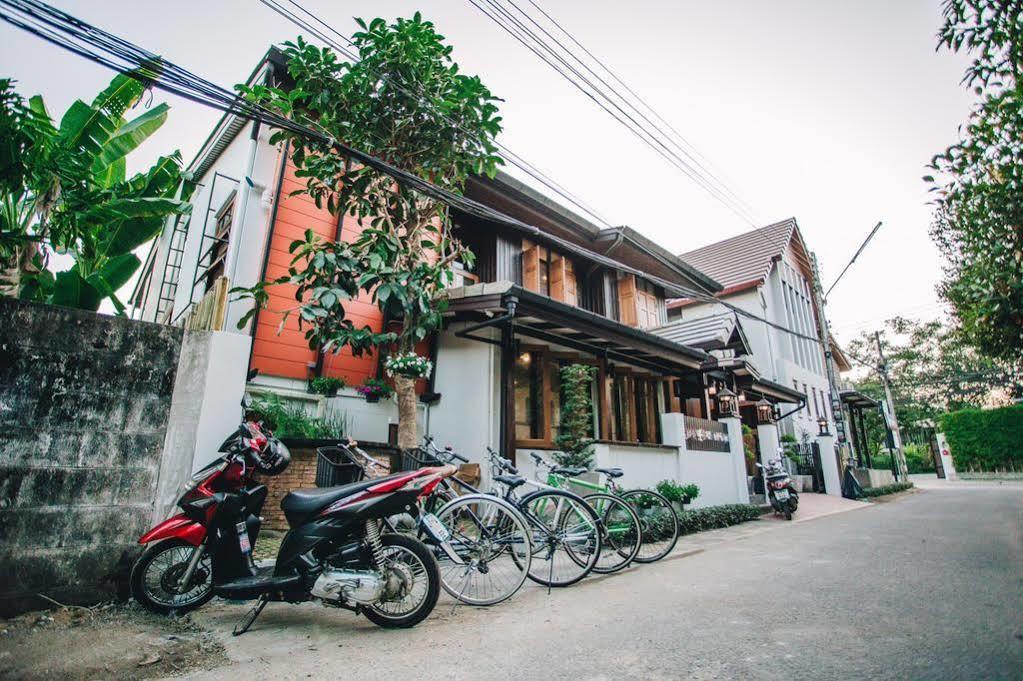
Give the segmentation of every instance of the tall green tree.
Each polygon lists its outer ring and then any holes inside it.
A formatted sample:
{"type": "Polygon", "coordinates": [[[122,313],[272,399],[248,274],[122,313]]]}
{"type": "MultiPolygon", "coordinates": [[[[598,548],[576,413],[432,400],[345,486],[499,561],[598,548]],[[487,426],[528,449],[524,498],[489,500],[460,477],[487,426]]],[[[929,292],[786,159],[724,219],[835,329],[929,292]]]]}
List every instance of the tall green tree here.
{"type": "MultiPolygon", "coordinates": [[[[440,326],[444,302],[437,294],[452,280],[451,265],[456,262],[472,265],[473,255],[452,234],[447,206],[395,182],[393,178],[343,156],[336,147],[284,130],[275,132],[273,142],[287,141],[305,193],[334,214],[354,216],[362,230],[352,241],[326,242],[307,232],[306,239],[291,244],[295,259],[288,275],[268,285],[295,285],[295,312],[312,348],[326,352],[349,348],[356,356],[384,345],[393,352],[388,368],[394,379],[399,409],[398,445],[407,448],[417,445],[415,378],[429,369],[429,364],[414,357],[416,344],[440,326]],[[379,332],[348,319],[343,301],[366,292],[396,326],[379,332]]],[[[417,13],[410,19],[357,21],[362,30],[351,36],[360,57],[355,63],[341,62],[331,50],[318,48],[300,39],[283,46],[294,85],[286,90],[262,86],[240,89],[248,96],[298,121],[318,128],[338,140],[456,193],[471,174],[494,174],[500,161],[493,140],[501,129],[495,98],[478,77],[461,74],[451,57],[452,50],[432,24],[417,13]]],[[[239,292],[262,306],[267,302],[266,283],[239,292]]]]}
{"type": "Polygon", "coordinates": [[[961,133],[960,140],[932,160],[933,175],[924,176],[936,194],[936,212],[930,233],[946,258],[945,277],[938,290],[951,306],[965,339],[986,355],[1015,362],[1023,359],[1023,162],[1023,81],[1019,78],[1023,67],[1023,4],[1017,0],[946,0],[943,6],[944,23],[939,33],[939,48],[968,53],[973,59],[962,81],[980,97],[961,133]]]}
{"type": "Polygon", "coordinates": [[[26,101],[14,91],[11,80],[0,80],[0,292],[7,295],[96,311],[103,300],[108,298],[119,313],[125,309],[116,293],[142,265],[133,252],[160,233],[166,216],[188,212],[187,193],[192,185],[184,187],[180,152],[160,157],[151,168],[127,178],[125,157],[160,128],[167,118],[168,106],[161,103],[128,120],[124,115],[141,100],[148,84],[139,74],[120,74],[90,103],[75,101],[55,124],[39,95],[26,101]],[[71,255],[75,265],[54,275],[49,266],[52,252],[71,255]]]}
{"type": "MultiPolygon", "coordinates": [[[[915,424],[925,419],[933,419],[943,412],[1005,403],[1023,387],[1023,368],[1020,364],[983,355],[965,341],[961,330],[936,321],[920,322],[902,317],[895,317],[885,322],[881,338],[899,421],[903,426],[908,439],[912,439],[915,424]]],[[[871,367],[855,384],[858,390],[879,400],[885,395],[877,369],[880,359],[874,333],[864,333],[846,346],[850,354],[871,367]]],[[[875,447],[883,443],[885,432],[882,420],[871,415],[867,420],[868,438],[875,447]]]]}

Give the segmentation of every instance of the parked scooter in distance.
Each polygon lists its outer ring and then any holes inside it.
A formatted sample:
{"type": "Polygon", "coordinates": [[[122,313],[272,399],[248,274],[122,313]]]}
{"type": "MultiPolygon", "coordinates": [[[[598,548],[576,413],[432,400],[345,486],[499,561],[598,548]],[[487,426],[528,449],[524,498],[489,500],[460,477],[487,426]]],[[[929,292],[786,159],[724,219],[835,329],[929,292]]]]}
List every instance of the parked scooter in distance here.
{"type": "Polygon", "coordinates": [[[787,520],[791,520],[798,506],[798,493],[792,485],[790,477],[783,467],[780,458],[768,461],[766,471],[760,463],[755,464],[764,471],[766,480],[766,490],[770,504],[776,513],[783,514],[787,520]]]}

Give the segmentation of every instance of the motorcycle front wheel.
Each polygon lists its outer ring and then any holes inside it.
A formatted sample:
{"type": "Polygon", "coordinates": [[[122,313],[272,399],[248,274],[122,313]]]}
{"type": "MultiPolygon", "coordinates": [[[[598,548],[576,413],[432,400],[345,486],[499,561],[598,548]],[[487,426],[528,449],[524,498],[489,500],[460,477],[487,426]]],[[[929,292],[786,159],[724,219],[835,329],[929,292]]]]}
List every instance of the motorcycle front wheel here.
{"type": "Polygon", "coordinates": [[[383,563],[380,567],[390,591],[386,598],[361,610],[371,622],[386,628],[407,628],[415,626],[429,615],[438,600],[441,580],[437,564],[429,548],[418,540],[408,536],[396,534],[386,534],[381,537],[383,548],[383,563]]]}
{"type": "Polygon", "coordinates": [[[180,539],[167,539],[148,546],[133,567],[130,578],[130,587],[133,598],[146,609],[157,614],[182,614],[198,608],[212,598],[212,568],[209,554],[204,555],[199,562],[186,590],[179,586],[180,579],[186,571],[195,547],[180,539]]]}

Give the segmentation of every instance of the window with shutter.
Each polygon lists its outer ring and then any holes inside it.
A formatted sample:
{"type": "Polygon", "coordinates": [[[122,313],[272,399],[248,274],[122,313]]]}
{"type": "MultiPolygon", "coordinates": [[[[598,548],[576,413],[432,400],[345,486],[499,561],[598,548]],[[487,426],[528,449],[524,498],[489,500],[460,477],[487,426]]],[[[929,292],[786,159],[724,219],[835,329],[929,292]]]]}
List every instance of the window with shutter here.
{"type": "Polygon", "coordinates": [[[523,240],[522,267],[522,279],[523,287],[531,291],[540,292],[539,246],[523,240]]]}
{"type": "Polygon", "coordinates": [[[634,327],[638,325],[636,280],[633,274],[620,275],[618,279],[619,311],[620,316],[619,321],[626,325],[634,327]]]}

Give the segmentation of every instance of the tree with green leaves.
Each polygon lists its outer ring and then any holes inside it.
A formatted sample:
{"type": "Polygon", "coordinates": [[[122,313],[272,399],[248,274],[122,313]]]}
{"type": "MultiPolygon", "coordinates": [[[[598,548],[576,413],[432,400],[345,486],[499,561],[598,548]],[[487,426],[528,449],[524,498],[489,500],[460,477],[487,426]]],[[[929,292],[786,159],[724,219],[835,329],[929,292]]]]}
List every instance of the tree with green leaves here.
{"type": "Polygon", "coordinates": [[[76,100],[55,126],[39,95],[26,101],[14,91],[11,80],[0,80],[0,290],[6,295],[95,311],[104,299],[109,299],[120,314],[125,308],[116,295],[142,265],[133,251],[161,233],[166,217],[189,211],[183,177],[180,152],[160,157],[152,167],[129,178],[126,173],[126,157],[165,123],[168,111],[166,103],[155,106],[129,120],[124,115],[140,101],[147,88],[146,80],[135,74],[120,74],[90,104],[76,100]],[[71,269],[54,274],[49,268],[51,252],[71,255],[75,263],[71,269]]]}
{"type": "Polygon", "coordinates": [[[554,444],[558,451],[553,455],[559,465],[591,467],[593,458],[594,428],[592,393],[596,367],[585,364],[569,364],[560,368],[560,420],[557,434],[554,438],[554,444]]]}
{"type": "MultiPolygon", "coordinates": [[[[1006,403],[1023,388],[1023,366],[1006,360],[992,358],[980,353],[964,339],[962,331],[937,321],[920,322],[902,317],[896,317],[886,321],[880,337],[885,356],[898,419],[908,439],[913,439],[914,425],[925,420],[932,420],[944,412],[1006,403]]],[[[881,364],[874,333],[865,333],[849,343],[847,349],[851,355],[870,367],[856,382],[857,389],[867,395],[880,400],[885,395],[877,367],[881,364]]],[[[868,431],[868,439],[875,450],[883,444],[887,432],[879,415],[870,414],[865,420],[868,431]]]]}
{"type": "Polygon", "coordinates": [[[939,48],[968,53],[973,58],[962,81],[980,97],[961,133],[961,140],[933,158],[930,167],[935,174],[925,176],[936,195],[936,212],[930,233],[946,258],[945,276],[939,290],[950,305],[966,340],[986,355],[1012,362],[1023,360],[1023,166],[1023,22],[1023,2],[999,0],[946,0],[943,7],[944,23],[939,33],[939,48]]]}
{"type": "MultiPolygon", "coordinates": [[[[334,214],[354,217],[361,230],[354,239],[329,242],[316,238],[311,231],[290,246],[295,256],[287,277],[236,292],[264,307],[267,286],[286,284],[295,286],[296,307],[284,314],[296,313],[311,348],[332,353],[347,347],[357,356],[383,346],[392,353],[386,366],[395,383],[399,412],[398,446],[405,448],[417,446],[415,379],[430,371],[429,363],[412,358],[417,344],[440,327],[445,302],[438,294],[453,280],[452,265],[457,262],[471,267],[474,255],[451,235],[451,221],[447,206],[341,154],[335,145],[314,140],[293,131],[276,130],[272,142],[287,142],[305,193],[334,214]],[[346,314],[345,301],[367,293],[394,325],[379,331],[355,324],[346,314]]],[[[239,87],[246,96],[351,146],[458,194],[471,174],[494,174],[500,161],[493,141],[501,129],[495,98],[478,77],[463,75],[451,58],[452,49],[431,23],[417,13],[411,19],[356,21],[362,29],[351,36],[360,57],[355,63],[341,62],[331,50],[312,46],[300,38],[283,46],[293,84],[288,90],[264,86],[239,87]]]]}

